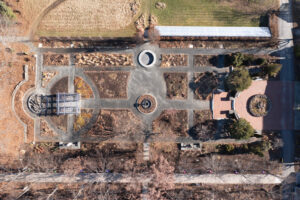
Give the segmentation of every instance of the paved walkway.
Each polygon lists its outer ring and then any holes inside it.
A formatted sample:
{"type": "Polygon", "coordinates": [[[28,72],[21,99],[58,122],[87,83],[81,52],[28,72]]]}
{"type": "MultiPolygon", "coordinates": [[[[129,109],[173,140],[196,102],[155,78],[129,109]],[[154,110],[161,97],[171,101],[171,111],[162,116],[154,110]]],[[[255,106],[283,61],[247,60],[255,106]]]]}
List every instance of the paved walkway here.
{"type": "MultiPolygon", "coordinates": [[[[152,181],[152,177],[149,175],[139,175],[131,176],[127,174],[118,174],[96,173],[91,173],[75,175],[71,175],[58,173],[33,173],[27,174],[21,173],[19,174],[0,174],[0,182],[15,182],[38,183],[93,183],[97,182],[108,183],[148,183],[152,181]]],[[[175,174],[173,178],[171,176],[168,180],[173,180],[174,183],[181,184],[225,184],[223,185],[232,184],[279,184],[284,180],[280,177],[268,174],[267,175],[259,174],[205,174],[201,175],[195,174],[175,174]]]]}
{"type": "MultiPolygon", "coordinates": [[[[292,31],[293,27],[292,14],[292,0],[280,0],[280,13],[278,21],[279,35],[279,39],[286,42],[279,46],[279,56],[285,58],[281,60],[281,64],[283,65],[280,76],[281,81],[294,81],[294,74],[293,51],[293,38],[292,31]]],[[[294,135],[293,131],[285,130],[281,132],[284,142],[283,154],[284,162],[288,163],[293,162],[294,158],[294,135]]],[[[286,83],[283,90],[282,103],[287,106],[289,105],[293,105],[293,89],[286,83]]],[[[293,114],[292,112],[282,112],[283,118],[290,119],[293,114]]],[[[288,168],[294,168],[292,167],[286,167],[290,171],[294,171],[288,168]]],[[[285,123],[284,121],[281,123],[285,123]]],[[[282,109],[285,110],[285,108],[282,109]]]]}

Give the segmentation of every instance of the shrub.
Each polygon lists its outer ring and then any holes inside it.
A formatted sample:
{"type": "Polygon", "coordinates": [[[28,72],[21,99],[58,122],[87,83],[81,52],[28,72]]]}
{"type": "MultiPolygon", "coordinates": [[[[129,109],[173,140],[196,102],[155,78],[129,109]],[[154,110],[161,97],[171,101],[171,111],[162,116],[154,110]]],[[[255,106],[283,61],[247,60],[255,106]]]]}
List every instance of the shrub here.
{"type": "Polygon", "coordinates": [[[255,131],[252,126],[251,126],[249,122],[242,118],[239,119],[233,122],[233,123],[229,125],[229,131],[231,136],[236,139],[247,139],[253,136],[255,132],[255,131]]]}
{"type": "Polygon", "coordinates": [[[235,146],[232,144],[225,144],[223,145],[218,145],[217,148],[217,150],[218,148],[220,152],[224,154],[233,154],[235,150],[235,146]]]}
{"type": "Polygon", "coordinates": [[[294,48],[296,58],[300,58],[300,45],[296,45],[294,48]]]}
{"type": "Polygon", "coordinates": [[[264,156],[263,153],[264,151],[268,151],[270,148],[270,143],[266,141],[261,141],[263,142],[257,142],[250,144],[249,145],[249,151],[254,154],[258,155],[262,157],[264,156]]]}
{"type": "Polygon", "coordinates": [[[0,1],[0,15],[6,18],[10,19],[14,19],[16,17],[11,8],[6,5],[3,1],[0,1]]]}
{"type": "Polygon", "coordinates": [[[242,69],[237,69],[231,72],[227,78],[226,81],[226,85],[228,90],[232,92],[238,92],[242,91],[246,89],[251,85],[252,81],[252,80],[249,74],[248,70],[244,69],[246,68],[240,68],[242,69]]]}
{"type": "Polygon", "coordinates": [[[273,63],[271,64],[266,65],[265,69],[267,73],[270,77],[276,77],[277,75],[280,71],[282,67],[282,66],[281,64],[273,63]]]}
{"type": "Polygon", "coordinates": [[[233,60],[232,64],[234,65],[232,66],[238,67],[243,65],[245,58],[244,54],[238,52],[238,53],[233,54],[232,56],[233,60]]]}
{"type": "Polygon", "coordinates": [[[255,60],[255,64],[258,65],[264,65],[268,62],[267,59],[263,58],[258,58],[255,60]]]}

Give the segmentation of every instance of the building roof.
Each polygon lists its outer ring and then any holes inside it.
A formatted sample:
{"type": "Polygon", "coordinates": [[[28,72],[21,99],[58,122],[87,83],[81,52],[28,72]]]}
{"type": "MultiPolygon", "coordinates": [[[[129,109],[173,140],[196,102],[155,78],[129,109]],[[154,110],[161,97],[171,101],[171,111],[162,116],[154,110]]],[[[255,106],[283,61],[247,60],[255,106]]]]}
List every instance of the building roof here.
{"type": "Polygon", "coordinates": [[[267,27],[213,27],[191,26],[156,26],[156,28],[159,32],[161,37],[162,36],[170,36],[177,37],[175,36],[184,37],[271,37],[271,33],[269,28],[267,27]]]}

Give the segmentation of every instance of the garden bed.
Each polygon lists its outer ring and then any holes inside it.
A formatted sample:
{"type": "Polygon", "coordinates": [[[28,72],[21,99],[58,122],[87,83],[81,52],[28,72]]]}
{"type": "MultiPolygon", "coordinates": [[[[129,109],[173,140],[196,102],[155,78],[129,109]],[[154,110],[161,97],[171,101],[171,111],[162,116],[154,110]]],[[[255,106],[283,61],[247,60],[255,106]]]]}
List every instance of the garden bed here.
{"type": "Polygon", "coordinates": [[[227,185],[218,184],[218,185],[197,184],[197,186],[193,184],[189,185],[176,184],[174,188],[165,192],[163,196],[166,200],[181,199],[222,199],[227,200],[232,199],[245,199],[249,200],[251,199],[259,200],[274,199],[278,199],[276,200],[282,199],[282,195],[281,191],[282,191],[281,185],[267,185],[249,184],[227,185]]]}
{"type": "Polygon", "coordinates": [[[187,99],[188,87],[188,78],[186,73],[164,73],[164,78],[166,83],[167,93],[167,97],[171,99],[187,99]]]}
{"type": "Polygon", "coordinates": [[[75,116],[75,120],[73,125],[74,131],[78,131],[85,127],[90,121],[91,117],[92,119],[93,110],[89,109],[81,109],[81,110],[80,114],[75,116]]]}
{"type": "Polygon", "coordinates": [[[133,60],[133,55],[131,54],[114,54],[94,53],[81,53],[75,55],[75,65],[78,66],[87,66],[106,67],[127,67],[132,66],[134,65],[133,60]]]}
{"type": "Polygon", "coordinates": [[[162,56],[161,67],[166,68],[170,67],[187,66],[188,64],[188,55],[180,54],[163,54],[162,56]]]}
{"type": "Polygon", "coordinates": [[[70,61],[70,56],[67,54],[54,54],[48,53],[50,54],[43,54],[43,65],[46,66],[68,66],[70,61]]]}
{"type": "Polygon", "coordinates": [[[51,80],[57,73],[58,72],[52,71],[44,71],[46,72],[42,72],[42,84],[41,82],[42,87],[43,87],[45,88],[51,80]]]}
{"type": "Polygon", "coordinates": [[[265,173],[274,174],[281,174],[281,164],[277,161],[270,161],[268,156],[262,157],[252,154],[227,155],[222,155],[216,154],[208,155],[204,156],[194,151],[181,151],[178,158],[179,162],[177,164],[176,169],[177,173],[181,172],[184,170],[188,173],[201,174],[205,174],[210,170],[214,173],[228,173],[251,174],[261,174],[265,173]]]}
{"type": "Polygon", "coordinates": [[[195,110],[194,113],[194,126],[190,129],[189,133],[192,138],[197,140],[206,141],[215,139],[215,135],[217,128],[217,122],[214,120],[212,120],[212,112],[209,110],[195,110]]]}
{"type": "Polygon", "coordinates": [[[86,72],[87,75],[93,80],[96,85],[99,92],[100,98],[114,98],[121,99],[119,98],[127,99],[127,87],[128,81],[130,74],[130,72],[115,72],[108,71],[104,72],[86,72]]]}
{"type": "Polygon", "coordinates": [[[217,66],[218,62],[218,57],[215,55],[195,55],[194,58],[194,66],[198,67],[211,66],[217,66]]]}
{"type": "Polygon", "coordinates": [[[188,115],[186,110],[164,110],[158,118],[154,120],[152,125],[153,129],[153,132],[156,133],[166,135],[170,135],[178,137],[186,137],[188,136],[187,132],[188,126],[188,115]]]}
{"type": "Polygon", "coordinates": [[[139,118],[134,115],[130,110],[101,110],[97,120],[95,124],[92,127],[87,133],[87,136],[93,136],[98,137],[102,139],[109,139],[119,135],[125,134],[129,135],[138,133],[141,131],[142,125],[142,124],[139,118]]]}
{"type": "Polygon", "coordinates": [[[216,74],[209,72],[205,72],[207,73],[195,73],[194,75],[194,79],[191,85],[191,87],[194,91],[195,96],[194,94],[195,99],[202,100],[209,100],[212,96],[214,90],[217,89],[219,82],[218,78],[216,74]]]}
{"type": "Polygon", "coordinates": [[[91,88],[83,79],[79,77],[75,77],[74,82],[74,88],[76,93],[80,94],[81,98],[85,99],[92,98],[94,97],[93,92],[91,88]]]}

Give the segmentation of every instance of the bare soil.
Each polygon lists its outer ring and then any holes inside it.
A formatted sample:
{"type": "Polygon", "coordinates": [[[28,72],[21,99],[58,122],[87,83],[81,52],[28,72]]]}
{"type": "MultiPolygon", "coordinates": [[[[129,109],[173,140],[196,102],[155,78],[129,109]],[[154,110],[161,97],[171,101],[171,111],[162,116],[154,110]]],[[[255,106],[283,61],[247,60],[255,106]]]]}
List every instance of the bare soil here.
{"type": "Polygon", "coordinates": [[[43,54],[43,65],[50,66],[68,66],[70,61],[70,57],[69,54],[53,54],[47,53],[49,54],[43,54]]]}
{"type": "Polygon", "coordinates": [[[40,122],[40,135],[44,137],[53,137],[57,136],[57,133],[50,128],[47,122],[43,119],[41,119],[40,122]]]}
{"type": "Polygon", "coordinates": [[[93,127],[88,131],[87,136],[92,136],[97,137],[101,139],[108,139],[124,134],[130,135],[131,134],[135,134],[142,130],[142,123],[140,119],[136,116],[129,110],[101,110],[97,120],[93,127]]]}
{"type": "Polygon", "coordinates": [[[86,72],[87,75],[93,80],[97,87],[101,98],[118,98],[126,99],[127,97],[127,87],[128,81],[130,74],[130,72],[117,72],[108,71],[104,72],[86,72]]]}
{"type": "Polygon", "coordinates": [[[26,55],[20,53],[25,51],[29,52],[28,47],[22,44],[12,43],[6,43],[5,46],[0,45],[0,83],[1,87],[0,92],[1,102],[0,107],[1,111],[0,120],[0,164],[13,162],[15,159],[19,159],[19,155],[23,145],[25,137],[24,133],[24,129],[20,122],[16,119],[15,113],[13,113],[12,106],[15,106],[15,111],[28,126],[27,128],[28,132],[27,137],[30,142],[33,138],[33,122],[23,110],[23,102],[22,102],[24,93],[30,88],[34,87],[35,73],[35,60],[32,54],[26,55]],[[16,94],[15,105],[12,105],[12,94],[16,86],[23,78],[24,71],[23,67],[26,63],[28,66],[29,81],[24,84],[18,91],[16,94]]]}
{"type": "Polygon", "coordinates": [[[51,94],[64,93],[68,93],[68,77],[65,77],[56,82],[50,90],[51,94]]]}
{"type": "Polygon", "coordinates": [[[194,58],[194,66],[198,67],[211,66],[217,66],[218,58],[216,55],[195,55],[194,58]]]}
{"type": "Polygon", "coordinates": [[[54,115],[52,116],[47,116],[47,118],[51,120],[54,125],[59,129],[65,132],[67,131],[67,119],[68,121],[67,115],[54,115]]]}
{"type": "Polygon", "coordinates": [[[165,68],[172,67],[183,66],[187,66],[188,64],[188,55],[180,54],[163,54],[162,56],[161,67],[165,68]]]}
{"type": "Polygon", "coordinates": [[[188,85],[188,80],[187,73],[164,73],[164,78],[166,83],[167,91],[167,97],[171,99],[187,99],[188,85]]]}
{"type": "Polygon", "coordinates": [[[188,122],[188,115],[186,110],[164,110],[158,118],[154,120],[152,125],[153,129],[153,132],[162,135],[169,135],[179,137],[185,137],[187,136],[188,122]]]}
{"type": "Polygon", "coordinates": [[[218,78],[216,74],[209,72],[205,72],[207,73],[195,73],[194,76],[194,80],[191,85],[191,86],[194,91],[195,97],[195,99],[204,100],[209,100],[212,96],[213,91],[217,88],[219,83],[218,78]]]}
{"type": "Polygon", "coordinates": [[[79,77],[75,77],[74,82],[74,86],[75,92],[81,95],[81,98],[86,99],[92,98],[94,97],[93,92],[91,88],[83,79],[79,77]]]}

